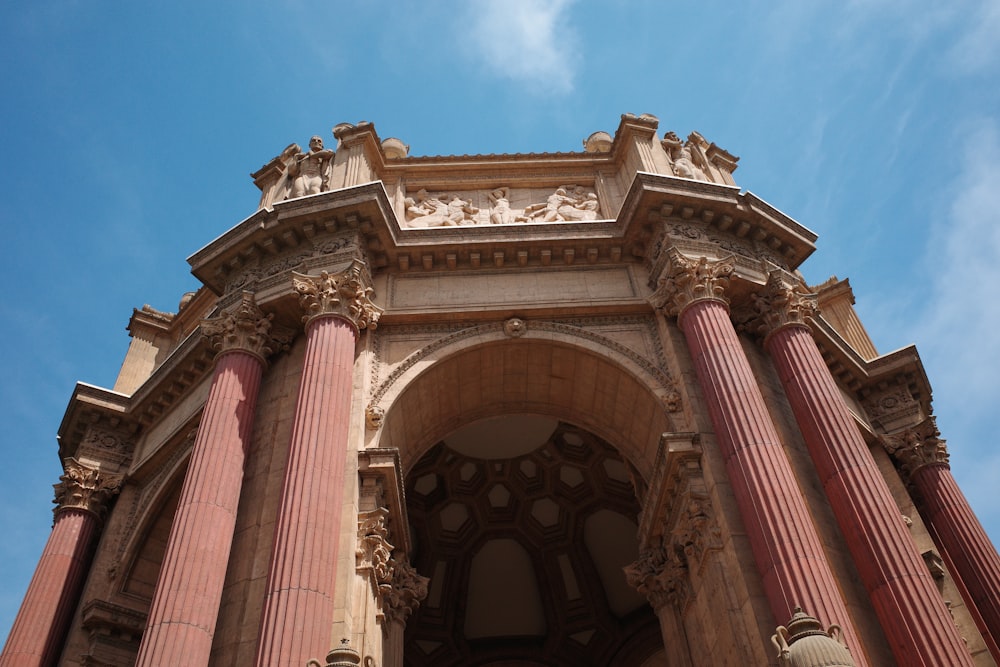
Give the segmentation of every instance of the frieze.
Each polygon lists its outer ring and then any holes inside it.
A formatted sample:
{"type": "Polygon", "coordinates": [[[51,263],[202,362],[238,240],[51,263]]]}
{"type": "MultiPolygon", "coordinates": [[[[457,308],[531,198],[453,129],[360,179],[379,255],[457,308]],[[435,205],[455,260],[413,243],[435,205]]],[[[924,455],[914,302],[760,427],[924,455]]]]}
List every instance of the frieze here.
{"type": "Polygon", "coordinates": [[[323,258],[328,256],[357,250],[358,246],[354,233],[332,238],[317,243],[308,241],[309,250],[298,250],[266,257],[258,254],[256,261],[230,277],[226,284],[226,294],[245,289],[259,290],[266,279],[295,269],[308,269],[309,260],[323,258]]]}
{"type": "Polygon", "coordinates": [[[913,395],[905,378],[900,378],[898,382],[882,386],[868,394],[863,400],[862,404],[872,424],[884,431],[891,430],[891,425],[902,424],[911,424],[919,420],[922,413],[922,407],[920,403],[913,395]]]}
{"type": "Polygon", "coordinates": [[[499,186],[486,191],[429,192],[426,188],[408,192],[403,201],[403,226],[411,228],[446,227],[474,225],[484,225],[594,221],[601,217],[602,209],[598,195],[584,186],[572,183],[557,186],[546,192],[537,189],[516,191],[508,186],[499,186]]]}
{"type": "Polygon", "coordinates": [[[115,466],[121,467],[127,464],[132,458],[135,442],[133,437],[127,434],[92,426],[87,429],[84,437],[81,441],[76,454],[82,458],[93,459],[108,463],[115,466]]]}
{"type": "Polygon", "coordinates": [[[949,468],[949,454],[944,440],[940,438],[940,433],[937,428],[935,417],[931,416],[912,428],[908,428],[893,434],[880,436],[880,441],[905,476],[909,479],[919,469],[928,465],[942,465],[949,468]]]}
{"type": "Polygon", "coordinates": [[[91,513],[99,518],[103,518],[111,498],[119,492],[124,479],[123,474],[111,474],[83,464],[70,457],[64,463],[64,471],[58,484],[54,485],[54,503],[58,506],[53,510],[56,514],[67,509],[80,509],[91,513]]]}
{"type": "MultiPolygon", "coordinates": [[[[550,331],[585,339],[624,355],[654,377],[668,393],[665,406],[670,413],[681,410],[681,397],[676,388],[676,383],[667,370],[666,358],[652,318],[644,317],[618,317],[614,318],[581,318],[569,320],[553,321],[544,320],[527,322],[521,320],[518,330],[523,332],[534,331],[550,331]],[[654,362],[630,348],[587,328],[609,324],[623,324],[646,328],[648,337],[654,346],[654,362]]],[[[369,411],[377,406],[394,383],[411,368],[427,356],[459,340],[490,334],[510,335],[504,329],[510,320],[457,329],[443,325],[410,326],[394,328],[393,334],[418,333],[442,333],[441,337],[412,353],[393,368],[385,379],[380,381],[381,350],[385,337],[379,337],[374,347],[375,359],[372,365],[372,389],[369,400],[369,411]]]]}

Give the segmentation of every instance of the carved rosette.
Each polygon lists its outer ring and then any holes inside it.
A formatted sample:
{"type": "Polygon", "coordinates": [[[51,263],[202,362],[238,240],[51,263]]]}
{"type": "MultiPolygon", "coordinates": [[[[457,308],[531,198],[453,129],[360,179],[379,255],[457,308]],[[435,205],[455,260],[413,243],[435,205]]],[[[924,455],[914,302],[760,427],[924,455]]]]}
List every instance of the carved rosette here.
{"type": "Polygon", "coordinates": [[[314,318],[324,316],[339,316],[351,322],[359,330],[376,328],[383,310],[372,302],[371,297],[374,292],[366,266],[362,261],[355,259],[345,271],[333,274],[324,271],[318,276],[310,276],[293,272],[293,286],[299,297],[300,305],[304,313],[303,321],[307,323],[314,318]]]}
{"type": "Polygon", "coordinates": [[[733,256],[717,260],[710,260],[705,257],[692,259],[684,255],[674,247],[666,249],[668,259],[665,274],[659,281],[659,287],[652,297],[654,306],[671,316],[679,316],[687,307],[696,302],[704,300],[713,300],[721,302],[728,307],[729,301],[725,294],[735,268],[733,256]]]}
{"type": "Polygon", "coordinates": [[[949,468],[949,456],[945,441],[941,439],[936,424],[936,419],[932,416],[915,426],[893,434],[880,437],[882,443],[887,452],[891,455],[905,476],[910,477],[920,468],[927,465],[943,465],[949,468]]]}
{"type": "Polygon", "coordinates": [[[55,497],[53,502],[58,506],[53,510],[56,514],[67,509],[81,509],[102,518],[112,497],[120,491],[124,476],[120,474],[109,474],[81,463],[75,459],[69,458],[64,461],[64,472],[60,477],[59,483],[54,486],[55,497]]]}
{"type": "Polygon", "coordinates": [[[653,609],[657,611],[668,605],[672,605],[682,610],[690,598],[691,592],[687,566],[680,555],[675,550],[667,548],[662,544],[642,551],[636,561],[624,568],[626,579],[630,585],[646,597],[653,609]]]}
{"type": "Polygon", "coordinates": [[[246,351],[264,360],[273,353],[288,347],[293,334],[283,328],[273,326],[273,314],[264,314],[257,305],[253,292],[244,291],[238,307],[215,318],[203,320],[201,324],[201,331],[210,341],[213,349],[219,354],[233,350],[246,351]]]}
{"type": "Polygon", "coordinates": [[[768,280],[764,288],[752,295],[752,312],[741,328],[764,339],[780,329],[789,326],[808,326],[806,322],[807,318],[816,316],[818,312],[817,296],[806,291],[805,286],[784,270],[774,270],[769,273],[768,280]]]}
{"type": "Polygon", "coordinates": [[[421,602],[428,594],[429,578],[419,575],[415,569],[404,559],[394,559],[393,576],[391,584],[385,592],[383,601],[385,614],[388,620],[404,624],[409,616],[418,608],[421,602]]]}

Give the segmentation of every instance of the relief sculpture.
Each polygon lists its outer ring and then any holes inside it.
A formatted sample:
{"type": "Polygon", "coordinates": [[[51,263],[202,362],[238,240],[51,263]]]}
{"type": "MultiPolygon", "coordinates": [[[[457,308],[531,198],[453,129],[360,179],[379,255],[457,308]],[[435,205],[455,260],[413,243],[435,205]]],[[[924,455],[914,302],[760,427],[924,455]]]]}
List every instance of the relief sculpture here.
{"type": "Polygon", "coordinates": [[[413,196],[404,197],[403,204],[405,227],[420,228],[467,225],[498,225],[520,223],[540,223],[590,221],[599,219],[601,208],[597,194],[580,185],[571,184],[560,186],[546,196],[543,191],[531,190],[513,194],[508,186],[497,187],[487,192],[456,193],[432,193],[422,188],[413,196]]]}

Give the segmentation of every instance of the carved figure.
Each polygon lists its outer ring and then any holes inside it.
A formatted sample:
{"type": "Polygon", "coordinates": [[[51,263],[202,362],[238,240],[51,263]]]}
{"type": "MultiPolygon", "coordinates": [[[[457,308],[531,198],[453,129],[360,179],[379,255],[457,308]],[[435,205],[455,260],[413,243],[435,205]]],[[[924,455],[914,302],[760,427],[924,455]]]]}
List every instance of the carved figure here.
{"type": "Polygon", "coordinates": [[[327,189],[329,187],[327,169],[334,155],[334,150],[324,149],[322,137],[314,136],[309,141],[310,150],[306,153],[300,153],[293,162],[289,163],[289,174],[293,179],[290,197],[294,198],[308,195],[317,194],[327,189]]]}
{"type": "MultiPolygon", "coordinates": [[[[673,166],[674,175],[684,178],[706,181],[710,180],[705,171],[696,162],[696,158],[692,151],[692,141],[684,142],[673,132],[668,132],[661,143],[671,159],[673,166]]],[[[699,152],[698,157],[702,157],[699,152]]]]}
{"type": "Polygon", "coordinates": [[[472,206],[470,202],[460,198],[457,194],[445,195],[444,200],[429,193],[424,188],[418,191],[416,200],[408,197],[404,200],[405,216],[409,227],[457,226],[464,224],[475,224],[475,215],[479,212],[478,208],[472,206]]]}
{"type": "Polygon", "coordinates": [[[509,224],[515,221],[515,217],[514,213],[510,207],[509,198],[509,188],[505,187],[501,187],[492,191],[489,196],[492,206],[492,211],[490,215],[490,222],[493,224],[509,224]]]}
{"type": "Polygon", "coordinates": [[[520,221],[544,222],[593,220],[597,219],[599,211],[599,202],[596,194],[588,191],[581,186],[565,185],[557,188],[547,199],[545,203],[531,204],[524,209],[524,214],[516,219],[520,221]]]}

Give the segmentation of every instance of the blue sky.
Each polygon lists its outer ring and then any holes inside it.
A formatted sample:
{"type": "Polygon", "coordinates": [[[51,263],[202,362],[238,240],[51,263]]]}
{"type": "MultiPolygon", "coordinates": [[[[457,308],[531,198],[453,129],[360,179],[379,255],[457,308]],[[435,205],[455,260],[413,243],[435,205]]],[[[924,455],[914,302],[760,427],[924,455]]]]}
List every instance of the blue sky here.
{"type": "Polygon", "coordinates": [[[0,384],[0,445],[6,465],[0,471],[0,638],[6,635],[49,531],[52,490],[60,471],[54,436],[76,380],[111,388],[129,341],[125,327],[134,306],[175,310],[181,294],[197,287],[184,258],[253,212],[259,195],[248,175],[288,145],[320,133],[331,146],[330,128],[338,122],[374,121],[381,137],[399,136],[416,155],[581,150],[581,140],[596,130],[614,131],[622,112],[651,113],[682,137],[694,129],[741,158],[736,181],[819,234],[818,250],[801,269],[814,285],[834,274],[851,280],[863,321],[881,353],[916,342],[935,390],[935,413],[952,455],[952,469],[995,543],[1000,540],[1000,455],[994,425],[1000,387],[1000,307],[996,298],[1000,235],[1000,4],[992,0],[906,0],[636,1],[303,2],[134,3],[51,0],[41,3],[5,3],[0,10],[0,176],[4,185],[0,221],[8,236],[0,273],[8,295],[0,304],[0,321],[8,338],[0,384]]]}

